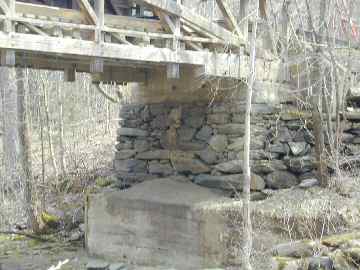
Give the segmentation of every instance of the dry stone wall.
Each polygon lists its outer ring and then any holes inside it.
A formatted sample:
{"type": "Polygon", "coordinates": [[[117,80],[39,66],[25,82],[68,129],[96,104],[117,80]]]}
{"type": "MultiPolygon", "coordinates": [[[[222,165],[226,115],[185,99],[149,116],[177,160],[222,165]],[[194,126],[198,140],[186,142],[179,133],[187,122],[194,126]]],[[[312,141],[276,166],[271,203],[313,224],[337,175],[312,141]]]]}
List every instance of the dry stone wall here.
{"type": "MultiPolygon", "coordinates": [[[[216,103],[218,104],[198,103],[185,104],[177,103],[162,103],[143,105],[125,105],[121,107],[120,115],[121,119],[117,135],[117,141],[114,165],[122,187],[127,187],[136,183],[156,178],[179,174],[187,176],[196,184],[228,192],[241,189],[245,104],[216,103]]],[[[272,189],[281,189],[295,186],[306,187],[318,184],[315,174],[314,141],[311,131],[311,114],[307,112],[300,112],[294,107],[289,106],[285,107],[272,106],[267,104],[253,104],[251,126],[252,191],[260,191],[267,188],[272,189]]],[[[345,123],[344,141],[347,145],[345,151],[350,155],[358,153],[359,145],[360,124],[354,119],[345,123]]]]}

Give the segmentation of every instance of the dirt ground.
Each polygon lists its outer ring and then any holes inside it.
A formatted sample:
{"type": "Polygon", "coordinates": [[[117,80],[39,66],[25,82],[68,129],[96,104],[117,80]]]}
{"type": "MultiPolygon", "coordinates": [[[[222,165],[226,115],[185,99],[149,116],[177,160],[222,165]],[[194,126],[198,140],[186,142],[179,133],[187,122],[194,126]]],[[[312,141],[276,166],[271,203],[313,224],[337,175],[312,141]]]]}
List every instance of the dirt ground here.
{"type": "Polygon", "coordinates": [[[42,243],[35,240],[27,239],[23,237],[2,236],[0,238],[0,270],[46,270],[51,269],[51,266],[56,266],[59,262],[63,262],[69,260],[65,265],[61,267],[61,270],[84,270],[88,259],[85,251],[82,247],[82,243],[77,242],[75,243],[67,243],[59,241],[53,242],[46,242],[42,243]]]}

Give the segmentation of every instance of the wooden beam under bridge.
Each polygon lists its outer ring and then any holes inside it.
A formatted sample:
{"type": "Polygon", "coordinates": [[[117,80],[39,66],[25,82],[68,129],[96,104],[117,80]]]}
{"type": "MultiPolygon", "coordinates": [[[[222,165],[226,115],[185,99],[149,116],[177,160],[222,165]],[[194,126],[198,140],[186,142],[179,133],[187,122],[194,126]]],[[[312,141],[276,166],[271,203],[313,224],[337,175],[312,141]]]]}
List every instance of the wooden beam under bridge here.
{"type": "Polygon", "coordinates": [[[245,55],[243,62],[236,54],[221,54],[204,51],[193,51],[183,50],[176,52],[166,48],[146,47],[108,43],[103,43],[99,44],[93,41],[80,40],[27,34],[15,33],[7,34],[0,31],[0,49],[9,49],[29,54],[46,54],[50,57],[56,58],[60,56],[70,59],[76,58],[89,63],[89,59],[97,57],[103,58],[105,61],[110,60],[128,62],[130,66],[133,63],[149,65],[164,65],[175,62],[181,65],[191,65],[200,67],[204,67],[204,76],[211,76],[236,79],[247,77],[243,72],[245,69],[240,67],[241,63],[246,64],[245,55]]]}

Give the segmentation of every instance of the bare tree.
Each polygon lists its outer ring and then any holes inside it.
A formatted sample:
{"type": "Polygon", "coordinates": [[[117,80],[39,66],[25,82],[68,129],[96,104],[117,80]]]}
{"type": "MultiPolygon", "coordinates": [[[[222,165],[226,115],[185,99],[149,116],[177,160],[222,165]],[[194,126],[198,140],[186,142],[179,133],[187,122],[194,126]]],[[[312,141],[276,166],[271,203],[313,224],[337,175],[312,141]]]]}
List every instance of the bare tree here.
{"type": "Polygon", "coordinates": [[[58,97],[58,103],[59,109],[58,107],[59,113],[59,134],[60,154],[60,160],[61,172],[63,176],[66,175],[66,166],[65,151],[64,132],[64,126],[63,107],[63,96],[62,85],[59,83],[57,83],[58,97]]]}
{"type": "Polygon", "coordinates": [[[24,184],[24,192],[25,210],[28,221],[28,226],[35,232],[39,232],[39,225],[37,221],[34,207],[33,194],[34,191],[33,186],[32,157],[31,156],[31,138],[29,129],[27,107],[27,88],[28,90],[27,78],[23,69],[18,68],[16,73],[17,75],[17,94],[18,116],[19,122],[18,120],[20,155],[22,166],[22,181],[24,184]]]}
{"type": "Polygon", "coordinates": [[[243,259],[243,270],[251,270],[252,268],[250,261],[252,246],[252,229],[251,214],[250,197],[251,179],[250,156],[251,130],[251,109],[253,89],[254,84],[256,77],[256,49],[257,31],[259,8],[259,1],[256,0],[254,21],[252,29],[251,43],[250,48],[250,72],[248,82],[248,87],[246,97],[245,127],[244,145],[243,168],[244,173],[243,192],[244,196],[243,201],[243,211],[244,229],[243,252],[244,252],[243,259]]]}
{"type": "Polygon", "coordinates": [[[43,95],[43,103],[46,122],[47,133],[49,148],[49,152],[52,166],[54,171],[55,177],[57,179],[58,179],[59,173],[54,151],[54,147],[52,133],[53,135],[52,128],[50,117],[49,103],[48,96],[48,85],[47,78],[45,78],[46,74],[42,74],[41,79],[43,95]]]}
{"type": "Polygon", "coordinates": [[[11,67],[0,67],[0,86],[2,89],[3,96],[2,96],[4,115],[3,123],[4,127],[3,141],[4,155],[4,162],[5,168],[4,181],[5,181],[4,185],[6,189],[20,188],[20,177],[18,169],[20,166],[19,154],[20,155],[19,137],[17,125],[18,121],[17,108],[17,100],[16,77],[16,73],[15,68],[11,67]]]}

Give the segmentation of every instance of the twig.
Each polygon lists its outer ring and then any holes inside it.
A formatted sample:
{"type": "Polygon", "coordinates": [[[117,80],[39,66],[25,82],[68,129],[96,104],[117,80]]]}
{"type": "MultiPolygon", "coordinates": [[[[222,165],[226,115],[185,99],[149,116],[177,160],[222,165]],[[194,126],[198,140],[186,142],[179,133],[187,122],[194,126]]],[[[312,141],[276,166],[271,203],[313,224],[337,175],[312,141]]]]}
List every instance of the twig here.
{"type": "Polygon", "coordinates": [[[50,242],[51,240],[43,238],[42,237],[27,233],[20,232],[8,231],[0,231],[0,234],[9,235],[15,235],[24,236],[28,238],[29,238],[43,242],[50,242]]]}

